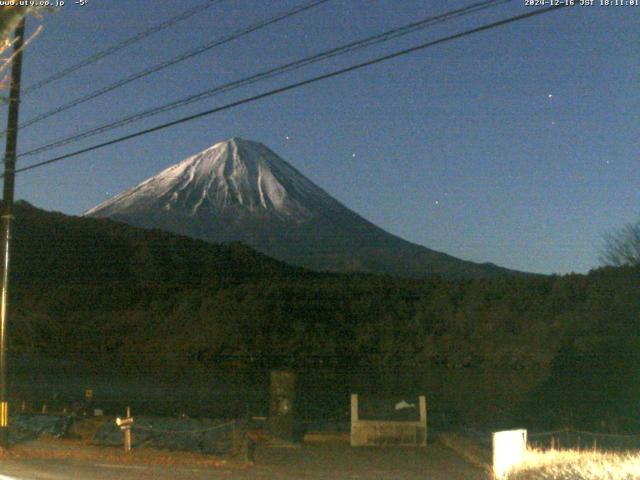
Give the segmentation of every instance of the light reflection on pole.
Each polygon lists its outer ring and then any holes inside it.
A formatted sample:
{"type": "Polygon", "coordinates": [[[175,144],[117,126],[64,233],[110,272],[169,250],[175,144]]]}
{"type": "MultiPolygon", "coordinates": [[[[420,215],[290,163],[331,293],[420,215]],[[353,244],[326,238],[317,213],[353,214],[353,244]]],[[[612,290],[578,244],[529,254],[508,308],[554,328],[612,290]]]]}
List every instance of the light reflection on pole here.
{"type": "Polygon", "coordinates": [[[16,149],[17,144],[21,73],[25,26],[24,16],[14,32],[14,57],[12,67],[6,142],[2,212],[2,264],[0,310],[0,446],[7,448],[9,443],[8,430],[7,362],[7,336],[9,305],[9,277],[11,230],[11,226],[13,219],[13,209],[15,182],[16,149]]]}

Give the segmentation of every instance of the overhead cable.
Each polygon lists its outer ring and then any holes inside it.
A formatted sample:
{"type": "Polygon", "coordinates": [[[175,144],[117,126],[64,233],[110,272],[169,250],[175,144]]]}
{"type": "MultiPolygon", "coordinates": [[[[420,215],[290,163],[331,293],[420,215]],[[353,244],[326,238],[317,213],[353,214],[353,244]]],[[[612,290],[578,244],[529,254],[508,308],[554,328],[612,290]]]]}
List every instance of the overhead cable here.
{"type": "Polygon", "coordinates": [[[116,52],[132,45],[160,31],[167,29],[180,22],[190,18],[210,8],[216,4],[227,0],[208,0],[208,1],[174,16],[159,24],[138,33],[98,52],[29,86],[24,89],[22,94],[25,95],[37,90],[53,82],[63,78],[116,52]]]}
{"type": "Polygon", "coordinates": [[[188,51],[162,63],[157,64],[112,83],[34,117],[20,124],[18,128],[25,128],[101,96],[107,93],[122,87],[134,81],[148,76],[222,45],[261,29],[323,4],[332,0],[312,0],[312,1],[280,13],[242,29],[236,31],[188,51]]]}
{"type": "Polygon", "coordinates": [[[369,47],[421,30],[433,25],[446,22],[458,17],[466,15],[509,2],[514,0],[485,0],[465,7],[427,18],[371,36],[294,61],[241,79],[230,82],[166,103],[84,131],[65,138],[41,145],[18,155],[18,157],[32,156],[56,148],[102,133],[208,98],[290,72],[321,61],[369,47]]]}
{"type": "Polygon", "coordinates": [[[413,53],[477,33],[489,30],[536,16],[563,9],[569,5],[561,4],[561,5],[542,8],[494,22],[412,47],[379,57],[325,74],[317,76],[239,100],[211,109],[123,136],[30,165],[16,169],[16,173],[31,170],[55,163],[86,153],[175,126],[259,100],[270,97],[308,85],[332,78],[370,66],[413,53]]]}

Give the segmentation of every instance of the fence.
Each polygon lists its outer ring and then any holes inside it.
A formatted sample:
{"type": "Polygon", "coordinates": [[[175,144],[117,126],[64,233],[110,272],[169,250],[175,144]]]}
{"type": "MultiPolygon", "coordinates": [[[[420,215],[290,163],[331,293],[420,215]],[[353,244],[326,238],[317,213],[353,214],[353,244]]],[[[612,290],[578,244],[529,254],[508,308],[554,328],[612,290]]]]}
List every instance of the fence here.
{"type": "MultiPolygon", "coordinates": [[[[528,446],[544,449],[596,449],[602,451],[613,450],[611,451],[634,450],[640,449],[640,434],[606,433],[567,428],[550,431],[528,432],[527,437],[528,446]]],[[[469,428],[465,428],[460,431],[465,436],[470,438],[489,451],[492,447],[492,433],[469,428]]]]}
{"type": "Polygon", "coordinates": [[[592,432],[567,428],[561,430],[542,432],[529,433],[529,444],[534,447],[545,449],[547,448],[556,449],[596,449],[602,451],[610,451],[635,450],[640,449],[640,434],[624,434],[592,432]]]}
{"type": "Polygon", "coordinates": [[[627,451],[640,449],[640,434],[604,433],[573,429],[568,428],[551,431],[529,433],[525,430],[516,430],[496,432],[484,432],[466,427],[463,431],[465,437],[472,440],[475,444],[481,446],[480,450],[486,453],[481,455],[489,460],[491,454],[493,471],[496,478],[505,478],[506,472],[521,461],[527,448],[563,450],[627,451]]]}
{"type": "MultiPolygon", "coordinates": [[[[247,424],[246,420],[226,419],[204,419],[152,417],[135,417],[131,427],[132,447],[146,446],[152,448],[222,455],[227,454],[243,454],[242,449],[247,447],[246,443],[247,424]]],[[[31,440],[44,434],[59,438],[67,435],[75,423],[82,423],[88,419],[66,415],[42,414],[19,414],[11,417],[9,423],[10,441],[16,443],[31,440]]],[[[123,433],[112,418],[103,417],[90,443],[102,446],[123,446],[123,433]]]]}
{"type": "MultiPolygon", "coordinates": [[[[237,442],[246,429],[246,425],[243,421],[222,419],[161,418],[157,417],[136,417],[131,427],[132,439],[132,447],[144,446],[153,448],[196,452],[210,454],[227,454],[238,448],[237,442]]],[[[114,422],[105,422],[94,438],[93,444],[107,446],[117,446],[123,444],[123,433],[114,422]]]]}

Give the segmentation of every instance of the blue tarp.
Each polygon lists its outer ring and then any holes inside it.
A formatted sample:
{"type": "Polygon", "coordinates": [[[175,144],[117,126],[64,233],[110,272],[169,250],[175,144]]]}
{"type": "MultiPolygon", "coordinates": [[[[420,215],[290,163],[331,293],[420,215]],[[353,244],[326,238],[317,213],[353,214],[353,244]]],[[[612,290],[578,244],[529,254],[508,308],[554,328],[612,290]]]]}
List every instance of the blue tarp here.
{"type": "Polygon", "coordinates": [[[43,434],[48,434],[54,437],[59,438],[66,434],[73,421],[72,417],[66,416],[39,414],[21,414],[13,416],[9,419],[9,433],[11,441],[16,442],[33,439],[43,434]]]}
{"type": "MultiPolygon", "coordinates": [[[[238,420],[175,418],[149,417],[135,417],[132,429],[132,447],[141,446],[163,449],[197,452],[211,454],[226,454],[231,452],[234,446],[234,434],[237,430],[241,435],[245,426],[238,420]]],[[[123,444],[123,433],[114,422],[106,422],[93,438],[96,445],[114,446],[123,444]]]]}

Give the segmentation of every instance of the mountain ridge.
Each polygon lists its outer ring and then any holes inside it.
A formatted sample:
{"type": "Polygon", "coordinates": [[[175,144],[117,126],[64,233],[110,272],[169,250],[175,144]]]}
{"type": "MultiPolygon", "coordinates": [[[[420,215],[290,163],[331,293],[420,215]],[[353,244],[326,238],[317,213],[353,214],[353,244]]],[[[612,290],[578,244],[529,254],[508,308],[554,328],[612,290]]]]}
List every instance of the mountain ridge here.
{"type": "Polygon", "coordinates": [[[451,278],[482,278],[506,275],[527,275],[490,264],[480,264],[463,260],[410,242],[385,231],[342,204],[263,144],[234,137],[189,157],[84,213],[87,217],[106,217],[143,228],[156,228],[212,242],[239,241],[263,253],[291,264],[321,271],[355,271],[411,277],[426,277],[435,274],[451,278]]]}

